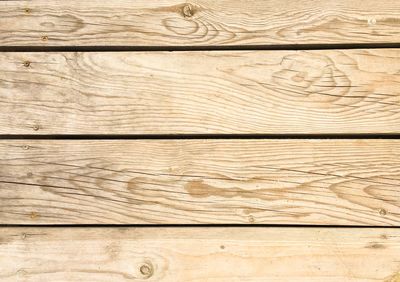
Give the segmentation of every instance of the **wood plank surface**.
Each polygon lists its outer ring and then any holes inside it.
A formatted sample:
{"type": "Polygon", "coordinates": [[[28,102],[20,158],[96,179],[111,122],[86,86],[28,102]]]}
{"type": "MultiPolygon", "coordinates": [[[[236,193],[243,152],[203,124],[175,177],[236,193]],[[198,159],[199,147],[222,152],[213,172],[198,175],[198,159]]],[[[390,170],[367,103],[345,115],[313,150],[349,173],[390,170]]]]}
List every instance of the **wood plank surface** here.
{"type": "Polygon", "coordinates": [[[165,228],[0,228],[0,281],[169,281],[173,282],[260,281],[313,281],[340,282],[344,281],[359,282],[397,282],[400,278],[399,254],[400,250],[400,229],[377,228],[361,229],[351,228],[165,228]]]}
{"type": "Polygon", "coordinates": [[[0,134],[222,134],[259,134],[400,133],[400,51],[396,49],[361,49],[357,50],[284,51],[145,52],[33,53],[0,53],[1,68],[0,73],[0,134]]]}
{"type": "Polygon", "coordinates": [[[176,0],[116,0],[110,1],[88,0],[34,0],[28,1],[0,1],[0,46],[7,46],[198,46],[267,45],[292,44],[396,43],[400,42],[400,2],[396,0],[377,1],[373,0],[338,0],[334,1],[324,0],[300,0],[296,1],[284,0],[254,0],[250,1],[236,0],[194,0],[190,1],[176,0]]]}
{"type": "Polygon", "coordinates": [[[0,140],[0,224],[231,224],[295,224],[400,226],[400,140],[295,140],[225,140],[0,140]]]}

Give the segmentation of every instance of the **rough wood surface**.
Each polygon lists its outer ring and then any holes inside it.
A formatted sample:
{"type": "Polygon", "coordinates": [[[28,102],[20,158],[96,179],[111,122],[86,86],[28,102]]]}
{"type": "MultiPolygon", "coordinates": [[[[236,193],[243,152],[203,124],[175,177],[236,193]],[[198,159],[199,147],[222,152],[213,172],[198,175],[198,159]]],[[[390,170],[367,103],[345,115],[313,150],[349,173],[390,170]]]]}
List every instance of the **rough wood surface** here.
{"type": "Polygon", "coordinates": [[[273,134],[298,133],[400,133],[400,51],[395,49],[359,50],[281,51],[242,51],[186,52],[48,53],[0,53],[0,134],[150,134],[259,133],[273,134]]]}
{"type": "Polygon", "coordinates": [[[377,281],[396,282],[400,279],[399,255],[400,251],[400,229],[313,228],[122,228],[1,228],[0,233],[0,279],[5,282],[14,281],[162,281],[180,282],[283,281],[373,282],[377,281]]]}
{"type": "Polygon", "coordinates": [[[300,0],[296,1],[286,0],[254,0],[250,1],[236,0],[194,0],[190,1],[176,0],[116,0],[110,1],[88,0],[38,0],[18,1],[0,1],[0,46],[158,46],[257,45],[343,43],[398,43],[400,39],[400,2],[396,0],[338,0],[334,1],[324,0],[300,0]]]}
{"type": "Polygon", "coordinates": [[[89,224],[93,223],[162,224],[236,223],[259,224],[303,224],[372,225],[387,226],[400,224],[400,140],[221,140],[11,140],[0,140],[0,224],[89,224]]]}

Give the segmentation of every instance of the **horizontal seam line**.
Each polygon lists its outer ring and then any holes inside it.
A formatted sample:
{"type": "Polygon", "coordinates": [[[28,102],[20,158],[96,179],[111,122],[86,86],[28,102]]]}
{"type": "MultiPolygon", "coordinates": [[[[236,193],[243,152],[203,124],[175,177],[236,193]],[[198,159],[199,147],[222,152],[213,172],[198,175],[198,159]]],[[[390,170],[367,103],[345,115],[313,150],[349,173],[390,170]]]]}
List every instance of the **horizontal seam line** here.
{"type": "Polygon", "coordinates": [[[382,229],[383,228],[389,228],[396,229],[400,227],[395,225],[380,226],[370,225],[328,225],[315,224],[317,225],[309,224],[0,224],[0,228],[9,228],[7,227],[18,228],[30,227],[41,228],[86,228],[84,227],[93,228],[114,228],[118,227],[137,228],[235,228],[239,227],[246,228],[252,227],[259,228],[327,228],[340,228],[344,229],[357,228],[361,229],[372,228],[382,229]]]}
{"type": "Polygon", "coordinates": [[[370,49],[393,48],[400,48],[400,43],[336,43],[334,44],[285,44],[263,45],[215,45],[193,46],[132,46],[130,45],[126,46],[122,45],[110,46],[93,45],[83,46],[23,46],[19,45],[11,46],[0,46],[0,52],[118,52],[153,51],[239,51],[276,50],[320,50],[343,49],[362,49],[366,48],[370,49]]]}
{"type": "Polygon", "coordinates": [[[369,134],[75,134],[65,135],[61,134],[39,135],[26,135],[22,134],[10,135],[0,135],[0,140],[16,140],[20,139],[43,140],[91,140],[138,140],[142,139],[149,140],[160,140],[165,139],[169,140],[190,139],[400,139],[400,133],[376,134],[373,133],[369,134]]]}

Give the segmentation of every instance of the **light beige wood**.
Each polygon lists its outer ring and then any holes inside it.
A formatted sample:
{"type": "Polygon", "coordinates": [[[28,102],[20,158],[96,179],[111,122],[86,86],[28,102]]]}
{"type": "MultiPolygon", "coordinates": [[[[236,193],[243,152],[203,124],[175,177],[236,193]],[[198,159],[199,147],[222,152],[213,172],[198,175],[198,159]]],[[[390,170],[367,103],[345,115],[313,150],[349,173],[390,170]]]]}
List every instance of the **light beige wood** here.
{"type": "Polygon", "coordinates": [[[202,223],[277,224],[375,225],[383,226],[400,225],[400,140],[221,140],[4,140],[0,141],[0,223],[5,224],[144,224],[197,224],[202,223]]]}
{"type": "Polygon", "coordinates": [[[397,282],[400,278],[399,256],[400,250],[400,229],[314,228],[39,228],[1,228],[0,233],[0,279],[5,282],[12,281],[155,281],[188,282],[275,281],[368,282],[397,282]]]}
{"type": "Polygon", "coordinates": [[[74,53],[0,53],[1,68],[0,73],[0,134],[185,134],[254,133],[258,134],[329,133],[400,133],[400,51],[396,49],[365,50],[271,51],[158,52],[74,53]]]}
{"type": "Polygon", "coordinates": [[[163,46],[252,45],[358,43],[398,43],[400,39],[400,2],[396,0],[338,0],[334,1],[324,0],[300,0],[296,1],[286,0],[194,0],[190,1],[178,0],[115,0],[111,1],[89,0],[38,0],[18,1],[0,1],[0,46],[163,46]]]}

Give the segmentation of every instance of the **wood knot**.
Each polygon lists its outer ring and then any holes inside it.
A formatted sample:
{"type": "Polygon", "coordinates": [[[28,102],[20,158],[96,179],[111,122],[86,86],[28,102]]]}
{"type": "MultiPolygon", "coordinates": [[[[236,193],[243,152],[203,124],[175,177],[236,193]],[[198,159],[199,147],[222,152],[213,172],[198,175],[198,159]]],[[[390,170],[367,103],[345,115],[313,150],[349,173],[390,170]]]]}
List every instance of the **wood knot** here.
{"type": "Polygon", "coordinates": [[[183,6],[182,12],[184,17],[192,17],[194,14],[194,10],[192,5],[190,4],[185,4],[187,5],[183,6]]]}
{"type": "Polygon", "coordinates": [[[43,41],[47,41],[48,40],[48,36],[42,36],[41,39],[43,41]]]}
{"type": "Polygon", "coordinates": [[[31,12],[31,9],[27,8],[26,9],[25,7],[24,12],[28,14],[31,12]]]}
{"type": "Polygon", "coordinates": [[[140,273],[147,278],[148,278],[152,276],[154,272],[153,265],[149,262],[145,262],[147,263],[142,264],[139,269],[140,273]]]}

